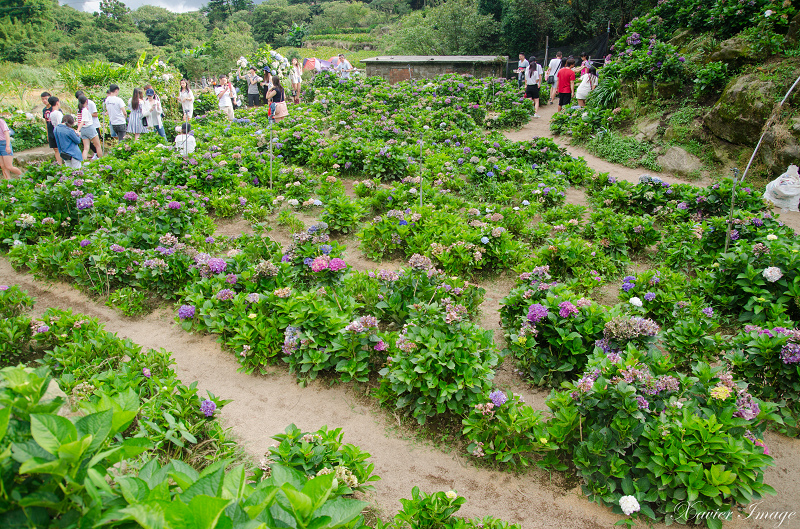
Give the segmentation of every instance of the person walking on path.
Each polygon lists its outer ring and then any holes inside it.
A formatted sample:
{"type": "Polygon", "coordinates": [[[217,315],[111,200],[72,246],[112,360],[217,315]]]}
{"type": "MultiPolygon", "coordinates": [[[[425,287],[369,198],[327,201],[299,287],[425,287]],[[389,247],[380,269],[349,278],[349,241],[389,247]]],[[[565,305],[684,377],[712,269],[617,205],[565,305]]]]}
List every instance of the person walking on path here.
{"type": "Polygon", "coordinates": [[[559,99],[558,106],[559,113],[562,109],[562,108],[569,105],[575,92],[575,73],[573,69],[575,62],[573,58],[568,59],[565,67],[561,68],[558,72],[557,77],[558,95],[559,99]]]}
{"type": "Polygon", "coordinates": [[[62,162],[55,139],[54,132],[54,126],[50,120],[50,115],[52,111],[52,106],[49,101],[51,97],[50,93],[45,91],[41,93],[41,101],[44,106],[42,116],[46,124],[47,129],[48,145],[54,151],[56,162],[60,166],[62,162]]]}
{"type": "Polygon", "coordinates": [[[587,70],[587,72],[581,76],[581,83],[575,92],[575,96],[580,107],[585,107],[587,99],[590,93],[597,85],[598,79],[595,67],[591,65],[587,70]]]}
{"type": "MultiPolygon", "coordinates": [[[[79,102],[81,96],[87,97],[88,102],[87,106],[93,125],[99,134],[101,130],[97,105],[90,99],[85,94],[82,90],[77,90],[75,93],[75,97],[79,102]]],[[[91,141],[90,146],[91,151],[95,154],[97,154],[97,146],[91,141]]],[[[80,122],[80,111],[77,115],[79,124],[80,122]]]]}
{"type": "Polygon", "coordinates": [[[292,58],[292,64],[290,74],[290,80],[292,88],[293,96],[294,97],[293,101],[296,105],[300,103],[301,90],[302,74],[302,69],[297,58],[292,58]]]}
{"type": "Polygon", "coordinates": [[[522,88],[525,83],[525,79],[526,71],[529,65],[529,61],[525,59],[525,55],[523,53],[519,53],[518,59],[518,68],[515,70],[518,75],[518,87],[522,88]]]}
{"type": "Polygon", "coordinates": [[[161,116],[163,111],[160,99],[157,98],[154,89],[148,88],[145,94],[146,98],[143,104],[142,112],[147,121],[148,127],[154,129],[158,134],[166,139],[166,135],[161,116]]]}
{"type": "Polygon", "coordinates": [[[79,146],[81,142],[81,138],[77,132],[71,128],[75,123],[74,119],[72,115],[65,115],[62,122],[54,128],[54,133],[58,147],[65,165],[74,169],[80,169],[83,158],[79,146]]]}
{"type": "Polygon", "coordinates": [[[13,166],[13,150],[11,138],[11,131],[5,120],[0,117],[0,167],[2,170],[3,179],[10,179],[12,174],[17,176],[21,175],[21,170],[13,166]]]}
{"type": "Polygon", "coordinates": [[[543,71],[541,66],[536,61],[536,57],[532,55],[529,61],[525,61],[528,65],[524,72],[526,87],[525,97],[529,98],[533,100],[535,109],[534,118],[539,118],[539,107],[540,91],[542,80],[543,71]]]}
{"type": "Polygon", "coordinates": [[[182,108],[184,121],[188,122],[193,118],[194,94],[190,87],[188,80],[184,78],[180,82],[180,86],[178,98],[182,108]]]}
{"type": "Polygon", "coordinates": [[[130,117],[127,129],[127,134],[134,134],[134,140],[138,140],[140,135],[149,132],[146,124],[143,120],[144,115],[143,110],[144,101],[142,89],[140,88],[135,88],[132,96],[129,102],[130,117]]]}
{"type": "Polygon", "coordinates": [[[550,61],[546,73],[546,78],[548,83],[551,87],[549,102],[549,104],[552,104],[557,94],[557,86],[555,78],[562,65],[563,58],[562,52],[558,51],[555,58],[550,61]]]}
{"type": "Polygon", "coordinates": [[[123,141],[127,130],[127,113],[126,106],[123,100],[118,97],[119,91],[119,86],[115,84],[111,84],[107,93],[107,97],[105,101],[105,105],[106,111],[109,117],[110,128],[117,137],[119,142],[123,141]]]}
{"type": "Polygon", "coordinates": [[[83,151],[83,159],[89,159],[90,146],[94,146],[94,151],[98,158],[103,156],[102,146],[100,142],[98,130],[95,126],[92,114],[88,104],[89,100],[85,95],[81,94],[78,98],[78,131],[83,141],[84,148],[83,151]]]}
{"type": "Polygon", "coordinates": [[[218,105],[220,110],[226,115],[229,120],[233,120],[235,118],[232,100],[232,97],[235,97],[232,84],[228,80],[227,76],[223,74],[219,76],[220,84],[215,89],[215,93],[218,98],[218,105]]]}

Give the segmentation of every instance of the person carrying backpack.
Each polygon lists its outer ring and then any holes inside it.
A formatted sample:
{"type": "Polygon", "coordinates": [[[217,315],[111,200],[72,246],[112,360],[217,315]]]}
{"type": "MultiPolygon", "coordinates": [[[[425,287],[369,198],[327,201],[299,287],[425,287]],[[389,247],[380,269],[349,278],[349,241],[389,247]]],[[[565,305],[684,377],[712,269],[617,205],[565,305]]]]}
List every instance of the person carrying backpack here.
{"type": "Polygon", "coordinates": [[[549,102],[549,104],[552,104],[558,92],[555,77],[562,66],[563,58],[562,52],[558,51],[555,58],[550,61],[546,73],[547,82],[551,87],[549,102]]]}

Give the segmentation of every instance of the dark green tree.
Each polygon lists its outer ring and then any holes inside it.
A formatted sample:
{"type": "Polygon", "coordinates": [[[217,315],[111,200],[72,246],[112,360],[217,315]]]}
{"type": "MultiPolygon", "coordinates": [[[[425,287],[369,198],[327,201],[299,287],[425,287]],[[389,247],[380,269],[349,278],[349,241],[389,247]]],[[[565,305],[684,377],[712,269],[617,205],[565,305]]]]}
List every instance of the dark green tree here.
{"type": "Polygon", "coordinates": [[[483,15],[490,15],[494,17],[497,22],[501,22],[504,8],[504,0],[479,0],[478,5],[478,12],[483,15]]]}
{"type": "Polygon", "coordinates": [[[549,18],[546,4],[536,0],[506,0],[503,8],[501,26],[501,39],[504,53],[515,59],[519,53],[523,53],[527,56],[544,45],[544,38],[549,27],[549,18]]]}

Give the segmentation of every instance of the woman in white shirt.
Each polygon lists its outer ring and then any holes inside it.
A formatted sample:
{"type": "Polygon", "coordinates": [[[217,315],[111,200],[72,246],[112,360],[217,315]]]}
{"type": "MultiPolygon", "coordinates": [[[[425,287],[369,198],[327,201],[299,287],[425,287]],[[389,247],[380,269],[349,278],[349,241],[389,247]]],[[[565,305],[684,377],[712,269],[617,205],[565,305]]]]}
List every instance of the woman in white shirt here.
{"type": "Polygon", "coordinates": [[[580,106],[584,107],[590,92],[597,86],[598,78],[596,74],[596,70],[594,66],[590,66],[587,72],[581,76],[581,83],[576,90],[576,98],[580,106]]]}
{"type": "Polygon", "coordinates": [[[292,91],[294,96],[294,100],[293,102],[297,104],[300,103],[300,95],[302,76],[302,71],[301,67],[297,58],[292,58],[292,65],[290,73],[290,79],[292,87],[292,91]]]}
{"type": "Polygon", "coordinates": [[[93,144],[97,153],[97,157],[103,157],[102,146],[100,142],[99,135],[95,126],[92,114],[88,107],[89,100],[84,94],[78,97],[79,116],[77,132],[79,132],[83,142],[83,159],[89,161],[90,144],[93,144]]]}
{"type": "Polygon", "coordinates": [[[182,79],[180,82],[180,87],[178,99],[182,107],[184,119],[185,122],[189,122],[193,116],[193,108],[194,96],[187,79],[182,79]]]}
{"type": "Polygon", "coordinates": [[[542,68],[536,61],[536,57],[532,57],[527,61],[528,65],[525,70],[525,76],[526,88],[525,97],[529,98],[533,100],[535,109],[534,118],[540,118],[538,114],[540,94],[540,87],[542,82],[543,72],[542,68]]]}
{"type": "Polygon", "coordinates": [[[147,121],[147,125],[164,138],[166,138],[166,134],[163,125],[161,115],[163,111],[160,101],[152,88],[148,88],[145,93],[146,94],[146,98],[143,104],[142,112],[147,121]]]}

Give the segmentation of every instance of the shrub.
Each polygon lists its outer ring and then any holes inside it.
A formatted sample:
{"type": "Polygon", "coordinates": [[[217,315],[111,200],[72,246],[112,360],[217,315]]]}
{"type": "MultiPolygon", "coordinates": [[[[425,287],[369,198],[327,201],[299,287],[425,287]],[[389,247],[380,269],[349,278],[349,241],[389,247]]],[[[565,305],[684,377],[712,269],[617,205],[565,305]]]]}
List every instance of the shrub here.
{"type": "Polygon", "coordinates": [[[480,399],[490,387],[498,359],[493,346],[491,333],[463,320],[466,312],[465,307],[450,303],[442,307],[434,303],[415,306],[410,315],[410,324],[405,326],[390,353],[387,366],[380,371],[382,377],[378,397],[384,403],[393,403],[397,409],[406,409],[421,425],[429,418],[442,413],[463,414],[480,399]]]}
{"type": "Polygon", "coordinates": [[[705,95],[710,95],[714,94],[724,86],[728,78],[728,72],[727,65],[719,61],[714,62],[709,62],[697,70],[694,82],[694,94],[697,99],[705,95]]]}

